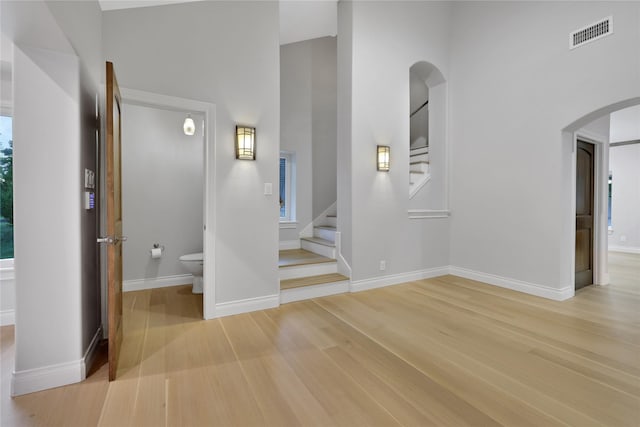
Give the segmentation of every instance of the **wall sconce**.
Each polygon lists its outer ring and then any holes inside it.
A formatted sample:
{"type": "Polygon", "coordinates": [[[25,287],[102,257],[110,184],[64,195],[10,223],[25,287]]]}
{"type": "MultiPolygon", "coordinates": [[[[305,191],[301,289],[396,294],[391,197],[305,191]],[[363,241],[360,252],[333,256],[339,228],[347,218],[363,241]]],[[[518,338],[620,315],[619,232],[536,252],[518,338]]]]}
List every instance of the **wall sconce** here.
{"type": "Polygon", "coordinates": [[[377,148],[377,171],[383,171],[388,172],[390,168],[390,147],[386,146],[378,145],[377,148]]]}
{"type": "Polygon", "coordinates": [[[241,126],[236,126],[236,159],[247,160],[255,160],[256,156],[255,146],[256,142],[256,128],[241,126]]]}

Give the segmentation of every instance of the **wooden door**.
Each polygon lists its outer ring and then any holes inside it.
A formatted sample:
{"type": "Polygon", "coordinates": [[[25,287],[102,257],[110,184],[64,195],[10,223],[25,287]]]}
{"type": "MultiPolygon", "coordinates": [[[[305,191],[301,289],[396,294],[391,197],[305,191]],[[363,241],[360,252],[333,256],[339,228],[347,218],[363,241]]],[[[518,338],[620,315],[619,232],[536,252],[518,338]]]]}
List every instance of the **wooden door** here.
{"type": "Polygon", "coordinates": [[[121,174],[121,98],[112,62],[106,62],[106,192],[107,214],[107,235],[105,239],[107,244],[107,283],[108,341],[109,381],[115,380],[119,354],[123,336],[122,323],[122,242],[127,239],[122,236],[121,174]]]}
{"type": "Polygon", "coordinates": [[[594,237],[594,159],[595,149],[595,145],[579,140],[577,146],[576,181],[576,235],[575,258],[575,289],[579,289],[585,286],[593,284],[593,259],[594,237]]]}

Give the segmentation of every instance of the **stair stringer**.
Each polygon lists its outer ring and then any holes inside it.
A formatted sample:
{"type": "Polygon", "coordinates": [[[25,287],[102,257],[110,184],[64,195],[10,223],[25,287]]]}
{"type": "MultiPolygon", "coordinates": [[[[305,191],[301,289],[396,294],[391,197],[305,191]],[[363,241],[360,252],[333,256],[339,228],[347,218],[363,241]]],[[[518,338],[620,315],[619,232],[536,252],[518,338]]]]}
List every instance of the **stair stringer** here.
{"type": "Polygon", "coordinates": [[[350,283],[352,276],[352,270],[349,264],[343,256],[341,249],[341,232],[336,232],[335,234],[336,256],[338,272],[339,273],[349,278],[350,283]]]}
{"type": "Polygon", "coordinates": [[[313,237],[313,231],[315,226],[324,225],[325,219],[328,215],[336,213],[337,201],[331,205],[310,223],[303,228],[299,233],[299,237],[313,237]]]}

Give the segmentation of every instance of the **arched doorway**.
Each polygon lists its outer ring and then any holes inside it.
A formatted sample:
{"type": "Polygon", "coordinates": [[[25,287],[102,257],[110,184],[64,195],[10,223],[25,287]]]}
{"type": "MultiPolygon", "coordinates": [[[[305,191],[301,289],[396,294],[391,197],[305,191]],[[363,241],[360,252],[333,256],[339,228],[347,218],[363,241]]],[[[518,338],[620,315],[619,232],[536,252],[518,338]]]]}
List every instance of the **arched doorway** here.
{"type": "Polygon", "coordinates": [[[571,276],[576,290],[587,284],[605,285],[609,284],[608,254],[609,210],[609,184],[610,118],[611,114],[633,106],[640,105],[640,98],[636,97],[612,104],[587,114],[563,129],[563,143],[570,144],[573,155],[571,167],[572,187],[571,215],[570,222],[575,224],[570,233],[575,246],[570,249],[572,253],[571,276]],[[593,159],[585,164],[585,151],[591,150],[593,159]],[[606,132],[597,130],[606,128],[606,132]],[[588,171],[585,179],[584,170],[588,171]]]}

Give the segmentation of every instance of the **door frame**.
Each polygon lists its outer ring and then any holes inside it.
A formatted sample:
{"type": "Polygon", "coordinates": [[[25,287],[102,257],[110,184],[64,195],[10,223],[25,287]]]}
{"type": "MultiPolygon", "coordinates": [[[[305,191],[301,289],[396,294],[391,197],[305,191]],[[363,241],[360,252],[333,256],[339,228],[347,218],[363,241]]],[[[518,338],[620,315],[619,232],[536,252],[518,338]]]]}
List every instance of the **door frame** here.
{"type": "Polygon", "coordinates": [[[607,218],[607,190],[609,146],[608,136],[601,135],[582,129],[573,133],[572,144],[571,188],[572,226],[570,234],[572,243],[571,266],[570,274],[572,287],[575,293],[575,242],[576,192],[577,170],[577,141],[581,140],[594,145],[594,206],[593,261],[593,285],[609,285],[608,262],[607,253],[608,249],[607,218]]]}
{"type": "Polygon", "coordinates": [[[215,104],[189,99],[170,96],[121,87],[120,91],[122,99],[122,104],[138,105],[175,111],[199,113],[204,115],[203,133],[204,138],[204,184],[203,189],[204,193],[203,206],[204,211],[203,250],[203,283],[203,319],[210,319],[215,317],[215,238],[216,234],[215,211],[216,202],[215,185],[215,170],[214,172],[216,146],[215,142],[216,116],[216,108],[215,104]]]}

